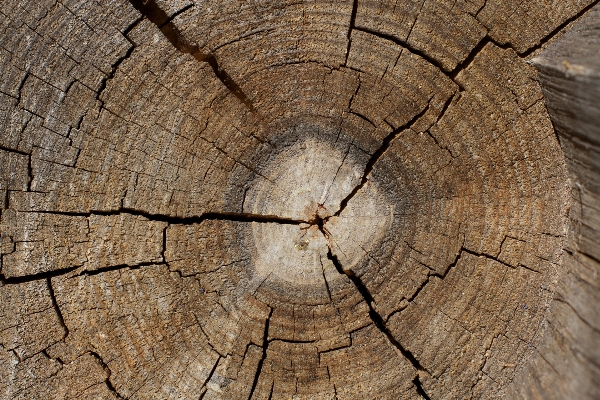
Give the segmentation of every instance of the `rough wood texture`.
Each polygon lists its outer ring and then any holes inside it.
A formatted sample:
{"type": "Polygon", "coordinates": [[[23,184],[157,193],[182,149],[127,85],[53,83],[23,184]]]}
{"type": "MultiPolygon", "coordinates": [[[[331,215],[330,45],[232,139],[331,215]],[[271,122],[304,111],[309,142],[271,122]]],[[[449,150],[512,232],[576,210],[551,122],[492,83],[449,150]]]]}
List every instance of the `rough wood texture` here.
{"type": "Polygon", "coordinates": [[[516,397],[525,394],[551,399],[571,398],[596,399],[600,397],[600,353],[598,346],[600,339],[600,216],[600,7],[596,6],[571,31],[533,60],[539,70],[548,107],[566,157],[570,177],[572,204],[569,215],[571,229],[563,258],[565,273],[559,283],[549,315],[546,337],[539,347],[539,353],[528,368],[530,376],[516,383],[513,389],[516,397]]]}
{"type": "MultiPolygon", "coordinates": [[[[568,113],[553,121],[563,138],[558,143],[535,68],[527,61],[573,21],[596,16],[595,1],[565,0],[558,6],[542,1],[233,1],[100,0],[96,1],[6,0],[0,4],[0,127],[0,398],[207,399],[422,399],[596,397],[599,385],[595,347],[598,317],[589,299],[597,297],[598,226],[595,222],[598,189],[597,138],[568,113]],[[577,147],[581,140],[590,146],[583,154],[577,147]]],[[[551,88],[556,76],[586,85],[598,76],[576,63],[566,63],[562,76],[540,55],[536,60],[551,88]]],[[[560,110],[558,90],[545,92],[552,110],[560,110]]]]}

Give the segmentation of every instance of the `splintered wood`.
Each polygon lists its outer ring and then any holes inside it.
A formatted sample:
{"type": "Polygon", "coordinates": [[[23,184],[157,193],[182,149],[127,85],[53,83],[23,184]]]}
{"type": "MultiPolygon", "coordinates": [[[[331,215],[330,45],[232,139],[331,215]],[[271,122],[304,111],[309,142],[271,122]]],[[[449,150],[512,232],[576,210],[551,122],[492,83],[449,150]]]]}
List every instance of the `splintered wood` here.
{"type": "Polygon", "coordinates": [[[89,398],[118,399],[453,399],[502,397],[534,352],[561,268],[570,194],[564,157],[548,115],[536,72],[524,59],[587,9],[593,0],[565,0],[558,6],[542,1],[261,1],[213,0],[202,2],[154,0],[45,1],[7,0],[1,4],[0,159],[0,397],[8,399],[89,398]]]}

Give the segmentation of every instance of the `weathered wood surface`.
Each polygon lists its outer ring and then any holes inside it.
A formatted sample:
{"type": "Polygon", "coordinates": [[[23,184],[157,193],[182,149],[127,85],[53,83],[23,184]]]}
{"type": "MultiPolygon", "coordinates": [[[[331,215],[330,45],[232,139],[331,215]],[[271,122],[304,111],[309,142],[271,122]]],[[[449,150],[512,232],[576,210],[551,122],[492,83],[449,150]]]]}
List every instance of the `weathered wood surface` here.
{"type": "Polygon", "coordinates": [[[571,31],[533,60],[539,70],[548,107],[566,157],[570,178],[572,204],[569,211],[570,231],[563,258],[564,274],[558,285],[548,319],[548,326],[543,342],[538,346],[540,354],[533,358],[521,380],[517,380],[514,386],[515,397],[527,394],[549,399],[575,398],[588,399],[600,399],[600,266],[600,7],[596,6],[571,31]]]}
{"type": "MultiPolygon", "coordinates": [[[[576,280],[597,256],[597,227],[585,224],[594,209],[595,156],[571,173],[589,178],[569,181],[565,157],[553,130],[535,68],[526,61],[572,21],[580,19],[596,1],[568,0],[557,5],[536,1],[257,1],[8,1],[1,2],[0,227],[0,398],[56,398],[391,399],[536,398],[557,384],[556,398],[597,393],[595,361],[576,361],[595,339],[596,309],[588,305],[580,322],[565,307],[597,296],[597,281],[590,281],[583,298],[576,280]],[[549,353],[570,361],[559,368],[541,361],[549,353]],[[572,353],[552,349],[562,339],[583,351],[572,353]],[[565,390],[567,371],[576,376],[565,390]],[[566,370],[576,362],[586,371],[566,370]]],[[[579,153],[565,146],[567,158],[578,159],[579,153]]]]}

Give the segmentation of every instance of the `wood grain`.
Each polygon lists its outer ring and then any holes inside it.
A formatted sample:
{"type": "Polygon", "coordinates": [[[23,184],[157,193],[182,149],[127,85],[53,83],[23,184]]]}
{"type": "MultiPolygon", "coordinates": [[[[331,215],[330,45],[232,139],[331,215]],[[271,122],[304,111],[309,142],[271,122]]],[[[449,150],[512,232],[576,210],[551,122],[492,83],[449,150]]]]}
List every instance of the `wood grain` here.
{"type": "Polygon", "coordinates": [[[595,125],[571,114],[574,106],[596,121],[593,95],[564,107],[563,103],[597,82],[595,51],[583,50],[562,63],[556,45],[578,48],[577,29],[563,35],[574,23],[585,20],[593,33],[597,1],[565,0],[558,6],[541,1],[266,1],[42,1],[6,0],[0,4],[0,129],[0,398],[205,399],[390,399],[595,398],[598,393],[595,343],[598,319],[595,311],[598,228],[596,221],[598,174],[595,125]],[[532,61],[541,71],[543,89],[532,61]]]}

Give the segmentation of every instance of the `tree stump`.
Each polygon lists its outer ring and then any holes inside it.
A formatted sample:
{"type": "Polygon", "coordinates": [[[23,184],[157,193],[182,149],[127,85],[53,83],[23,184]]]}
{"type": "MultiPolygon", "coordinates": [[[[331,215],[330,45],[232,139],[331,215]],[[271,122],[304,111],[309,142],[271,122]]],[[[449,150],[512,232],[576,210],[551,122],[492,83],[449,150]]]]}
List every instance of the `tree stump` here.
{"type": "Polygon", "coordinates": [[[589,84],[598,88],[597,57],[583,67],[545,48],[561,41],[577,48],[577,30],[560,37],[581,19],[592,33],[600,14],[593,0],[566,0],[560,3],[481,0],[441,1],[186,1],[147,0],[47,1],[6,0],[2,3],[0,179],[0,397],[8,399],[88,398],[117,399],[394,399],[597,398],[600,393],[598,343],[598,242],[598,129],[579,135],[578,118],[560,96],[578,96],[589,84]],[[570,94],[570,79],[584,83],[570,94]],[[535,65],[542,71],[543,92],[535,65]],[[568,80],[555,85],[556,75],[568,80]]]}

